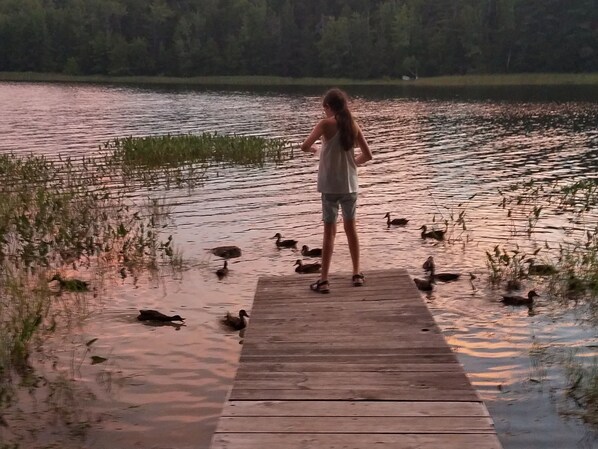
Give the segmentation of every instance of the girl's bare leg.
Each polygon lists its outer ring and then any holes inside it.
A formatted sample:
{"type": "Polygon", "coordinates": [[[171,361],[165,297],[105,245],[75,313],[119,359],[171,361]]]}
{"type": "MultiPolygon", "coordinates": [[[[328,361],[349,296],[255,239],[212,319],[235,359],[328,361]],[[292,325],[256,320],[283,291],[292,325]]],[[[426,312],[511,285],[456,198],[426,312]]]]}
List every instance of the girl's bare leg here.
{"type": "Polygon", "coordinates": [[[327,282],[329,273],[334,245],[337,228],[336,223],[324,223],[323,241],[322,250],[322,264],[321,275],[320,279],[327,282]]]}
{"type": "Polygon", "coordinates": [[[343,224],[344,224],[344,229],[346,234],[353,267],[353,274],[360,274],[360,254],[359,241],[357,233],[356,224],[356,220],[345,220],[343,224]]]}

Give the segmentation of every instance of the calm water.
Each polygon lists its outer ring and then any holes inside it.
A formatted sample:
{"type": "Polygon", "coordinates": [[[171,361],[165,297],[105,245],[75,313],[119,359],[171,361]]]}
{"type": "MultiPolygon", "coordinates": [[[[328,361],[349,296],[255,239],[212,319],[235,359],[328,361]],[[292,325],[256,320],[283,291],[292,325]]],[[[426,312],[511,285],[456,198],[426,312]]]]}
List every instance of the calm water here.
{"type": "MultiPolygon", "coordinates": [[[[598,174],[598,96],[594,89],[533,89],[495,90],[350,90],[354,109],[374,153],[374,161],[361,169],[359,220],[364,270],[403,267],[421,277],[421,263],[431,254],[444,271],[474,272],[478,278],[439,286],[425,299],[492,415],[505,449],[598,447],[595,434],[568,412],[572,405],[565,400],[563,367],[557,360],[571,348],[590,358],[598,342],[595,328],[584,323],[579,314],[556,307],[546,292],[531,317],[526,310],[504,307],[498,302],[501,292],[488,287],[485,253],[496,245],[529,247],[546,242],[553,247],[568,236],[559,230],[567,218],[546,213],[532,239],[511,232],[519,225],[505,218],[497,190],[517,181],[532,179],[545,183],[577,180],[598,174]],[[467,203],[468,243],[436,244],[421,240],[417,228],[447,215],[461,203],[467,203]],[[404,229],[387,229],[383,217],[386,212],[412,220],[404,229]]],[[[181,278],[163,277],[134,283],[109,273],[102,294],[86,308],[82,326],[47,343],[53,350],[55,364],[37,360],[55,378],[76,378],[74,387],[65,388],[50,401],[36,401],[36,394],[22,393],[23,411],[12,410],[9,430],[0,428],[0,435],[21,434],[25,447],[38,448],[53,443],[65,448],[81,447],[81,441],[47,417],[62,411],[83,428],[90,424],[82,445],[86,448],[207,448],[223,402],[232,381],[241,347],[239,336],[222,329],[218,320],[227,310],[250,309],[258,276],[292,274],[297,254],[277,250],[271,237],[277,232],[311,246],[321,246],[319,197],[315,191],[316,159],[301,155],[281,166],[258,169],[228,169],[212,173],[205,184],[191,192],[184,190],[155,191],[150,194],[174,202],[174,219],[169,228],[190,266],[181,278]],[[138,308],[152,308],[179,313],[186,317],[186,327],[147,327],[135,320],[138,308]],[[219,282],[214,272],[222,263],[205,250],[225,243],[241,246],[244,256],[232,260],[230,276],[219,282]],[[82,343],[98,337],[91,354],[109,357],[106,364],[90,365],[82,343]],[[31,435],[20,422],[34,423],[38,430],[31,435]]],[[[94,156],[100,144],[114,137],[211,131],[281,137],[298,145],[321,115],[320,89],[272,90],[213,90],[8,83],[0,83],[0,152],[94,156]]],[[[332,270],[349,271],[350,260],[344,236],[340,233],[332,270]]],[[[534,285],[542,294],[544,285],[534,285]]]]}

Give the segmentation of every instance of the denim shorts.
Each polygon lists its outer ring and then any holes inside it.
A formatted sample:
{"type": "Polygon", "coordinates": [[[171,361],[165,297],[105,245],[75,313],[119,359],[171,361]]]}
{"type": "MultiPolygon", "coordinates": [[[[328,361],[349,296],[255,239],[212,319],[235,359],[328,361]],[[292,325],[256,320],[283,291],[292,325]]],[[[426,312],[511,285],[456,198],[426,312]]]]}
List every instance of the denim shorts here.
{"type": "Polygon", "coordinates": [[[322,215],[324,223],[336,223],[340,204],[344,221],[355,220],[356,212],[356,203],[358,194],[355,191],[354,193],[336,194],[322,193],[322,215]]]}

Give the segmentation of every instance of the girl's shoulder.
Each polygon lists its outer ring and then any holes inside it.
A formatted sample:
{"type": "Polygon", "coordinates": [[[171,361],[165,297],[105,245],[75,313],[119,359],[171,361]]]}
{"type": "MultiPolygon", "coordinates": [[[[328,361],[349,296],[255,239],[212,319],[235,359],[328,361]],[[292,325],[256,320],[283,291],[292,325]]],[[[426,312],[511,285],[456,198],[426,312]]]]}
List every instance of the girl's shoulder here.
{"type": "Polygon", "coordinates": [[[338,128],[336,119],[333,117],[329,117],[322,119],[321,124],[324,136],[328,139],[332,138],[336,133],[338,128]]]}

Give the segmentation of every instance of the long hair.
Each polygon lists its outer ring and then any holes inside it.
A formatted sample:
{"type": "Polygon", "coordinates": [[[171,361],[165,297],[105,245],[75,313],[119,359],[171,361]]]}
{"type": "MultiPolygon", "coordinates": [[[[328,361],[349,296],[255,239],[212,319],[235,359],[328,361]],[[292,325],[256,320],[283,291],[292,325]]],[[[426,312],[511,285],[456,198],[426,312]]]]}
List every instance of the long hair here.
{"type": "Polygon", "coordinates": [[[348,107],[348,98],[344,91],[337,88],[333,88],[326,93],[323,99],[323,105],[327,105],[333,112],[336,120],[339,131],[339,136],[342,147],[347,151],[354,148],[356,135],[354,121],[351,113],[348,107]]]}

